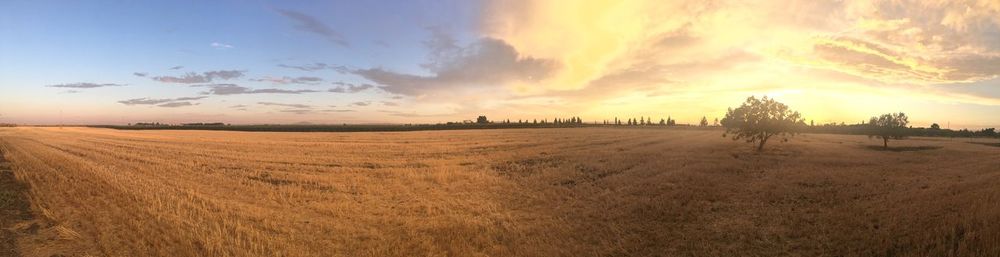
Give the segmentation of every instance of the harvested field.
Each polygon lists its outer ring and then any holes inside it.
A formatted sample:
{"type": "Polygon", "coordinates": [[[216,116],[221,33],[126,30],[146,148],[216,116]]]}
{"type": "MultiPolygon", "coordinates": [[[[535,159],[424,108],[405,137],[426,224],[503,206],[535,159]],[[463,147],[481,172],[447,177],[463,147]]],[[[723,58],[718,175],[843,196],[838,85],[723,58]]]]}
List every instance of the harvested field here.
{"type": "Polygon", "coordinates": [[[721,130],[588,128],[336,133],[284,133],[201,131],[124,131],[94,128],[18,128],[0,128],[0,146],[15,176],[26,185],[34,218],[1,223],[6,231],[20,235],[12,245],[24,256],[617,256],[1000,256],[1000,148],[989,145],[997,142],[918,138],[891,142],[889,151],[880,148],[881,141],[858,136],[806,134],[785,143],[772,143],[759,155],[748,145],[721,137],[721,130]]]}

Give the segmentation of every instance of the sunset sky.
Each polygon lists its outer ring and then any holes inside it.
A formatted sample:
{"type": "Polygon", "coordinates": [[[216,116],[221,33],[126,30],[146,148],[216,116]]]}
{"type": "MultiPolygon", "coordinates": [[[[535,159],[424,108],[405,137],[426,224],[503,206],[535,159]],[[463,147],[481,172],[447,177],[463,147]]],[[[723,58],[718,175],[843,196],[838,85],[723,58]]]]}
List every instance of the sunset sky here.
{"type": "Polygon", "coordinates": [[[719,117],[751,95],[774,97],[817,123],[858,122],[881,113],[905,111],[915,127],[936,122],[954,128],[1000,127],[1000,0],[785,1],[640,0],[521,1],[314,1],[23,1],[0,1],[0,123],[57,124],[121,124],[134,122],[323,123],[432,123],[472,119],[481,114],[494,119],[527,119],[580,116],[586,121],[633,117],[674,118],[681,123],[696,123],[702,116],[719,117]]]}

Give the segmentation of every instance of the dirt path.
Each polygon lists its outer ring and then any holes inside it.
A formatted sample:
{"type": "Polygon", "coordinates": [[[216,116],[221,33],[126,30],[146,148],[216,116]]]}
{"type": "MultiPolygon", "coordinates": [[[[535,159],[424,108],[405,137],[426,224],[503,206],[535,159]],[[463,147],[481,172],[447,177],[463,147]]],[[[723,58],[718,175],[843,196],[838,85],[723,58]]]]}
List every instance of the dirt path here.
{"type": "Polygon", "coordinates": [[[7,162],[3,157],[3,153],[0,151],[0,257],[16,257],[20,256],[16,248],[16,241],[17,233],[13,231],[12,226],[22,221],[31,219],[30,205],[27,198],[24,193],[27,188],[16,179],[7,162]]]}

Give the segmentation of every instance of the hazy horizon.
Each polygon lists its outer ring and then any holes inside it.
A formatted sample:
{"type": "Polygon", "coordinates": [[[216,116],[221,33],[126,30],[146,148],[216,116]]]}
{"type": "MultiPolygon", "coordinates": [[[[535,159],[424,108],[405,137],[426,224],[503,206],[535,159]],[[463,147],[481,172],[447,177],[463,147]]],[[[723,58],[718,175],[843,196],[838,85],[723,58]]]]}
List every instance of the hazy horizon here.
{"type": "Polygon", "coordinates": [[[7,1],[0,3],[0,33],[5,35],[0,48],[0,123],[51,125],[211,122],[246,124],[440,123],[473,119],[480,114],[493,119],[547,119],[578,116],[588,122],[637,117],[670,118],[693,125],[703,117],[718,118],[750,96],[770,96],[802,113],[807,123],[858,123],[881,113],[906,112],[913,127],[928,127],[932,122],[951,129],[1000,127],[1000,2],[988,0],[966,1],[663,1],[391,1],[290,3],[273,1],[66,2],[54,1],[7,1]]]}

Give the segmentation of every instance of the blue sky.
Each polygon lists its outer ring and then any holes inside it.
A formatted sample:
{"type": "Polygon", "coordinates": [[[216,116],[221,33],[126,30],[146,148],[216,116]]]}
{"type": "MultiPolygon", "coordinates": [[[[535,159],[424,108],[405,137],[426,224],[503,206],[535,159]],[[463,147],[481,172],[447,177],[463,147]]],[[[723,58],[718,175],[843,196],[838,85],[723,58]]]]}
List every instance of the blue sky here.
{"type": "MultiPolygon", "coordinates": [[[[147,115],[115,109],[152,109],[148,106],[127,106],[116,102],[124,99],[193,97],[203,90],[182,85],[166,85],[148,78],[154,76],[173,76],[219,70],[245,71],[241,87],[326,90],[335,87],[334,82],[361,84],[366,82],[355,76],[330,70],[304,71],[281,67],[277,65],[301,66],[322,63],[352,67],[383,67],[404,72],[422,72],[418,65],[425,57],[424,43],[433,29],[445,31],[457,39],[474,38],[471,19],[477,10],[472,1],[353,1],[297,3],[252,1],[70,1],[6,1],[0,4],[0,32],[8,39],[0,43],[0,90],[6,103],[0,115],[16,116],[24,122],[50,123],[57,109],[65,116],[79,115],[79,119],[62,117],[70,122],[120,122],[120,117],[95,113],[74,113],[74,109],[90,112],[110,112],[142,120],[177,119],[176,115],[153,112],[147,115]],[[301,28],[302,22],[282,13],[294,13],[321,23],[340,36],[346,44],[336,43],[327,36],[301,28]],[[306,76],[323,78],[321,85],[279,85],[251,80],[267,77],[306,76]],[[78,89],[45,87],[79,82],[120,84],[125,86],[78,89]],[[45,117],[24,117],[12,110],[45,117]],[[148,77],[139,77],[133,73],[147,73],[148,77]],[[11,101],[17,102],[20,106],[10,106],[11,101]]],[[[246,105],[287,100],[299,103],[345,106],[355,102],[392,100],[392,96],[372,91],[345,96],[317,95],[262,95],[249,99],[216,99],[246,105]]],[[[268,117],[248,121],[267,122],[268,117]]],[[[189,111],[173,109],[173,113],[189,111]]]]}
{"type": "Polygon", "coordinates": [[[483,1],[2,1],[0,9],[0,122],[39,124],[116,124],[133,122],[326,123],[432,123],[470,119],[482,114],[497,119],[548,119],[578,115],[589,121],[635,117],[674,118],[685,124],[720,116],[750,95],[775,97],[818,123],[860,121],[882,113],[906,111],[916,127],[937,123],[974,128],[1000,126],[1000,11],[1000,2],[989,0],[763,1],[714,0],[552,1],[531,0],[483,1]]]}

